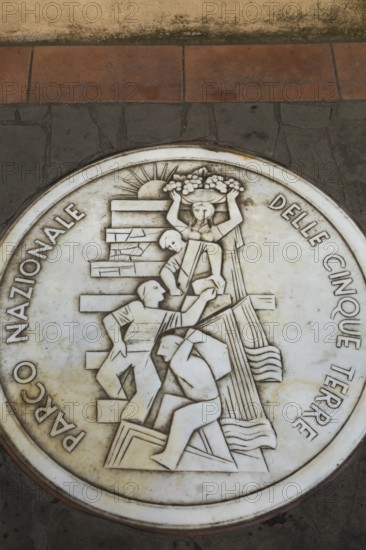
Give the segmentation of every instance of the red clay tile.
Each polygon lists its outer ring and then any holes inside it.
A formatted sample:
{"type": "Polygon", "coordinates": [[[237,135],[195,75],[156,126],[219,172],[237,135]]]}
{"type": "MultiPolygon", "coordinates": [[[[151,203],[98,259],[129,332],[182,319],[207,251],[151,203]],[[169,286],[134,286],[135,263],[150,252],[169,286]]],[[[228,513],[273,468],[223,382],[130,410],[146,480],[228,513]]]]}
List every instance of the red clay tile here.
{"type": "Polygon", "coordinates": [[[339,83],[340,94],[342,99],[366,99],[366,43],[338,43],[333,45],[334,57],[339,83]]]}
{"type": "Polygon", "coordinates": [[[330,45],[322,44],[272,45],[192,46],[186,47],[185,57],[186,73],[186,100],[194,102],[214,102],[227,101],[236,102],[279,101],[302,101],[321,100],[328,101],[337,100],[339,96],[337,86],[330,45]]]}
{"type": "Polygon", "coordinates": [[[26,102],[27,94],[27,88],[32,47],[0,47],[0,103],[4,104],[11,103],[17,103],[26,102]]]}
{"type": "Polygon", "coordinates": [[[118,102],[177,102],[182,100],[182,84],[181,47],[177,46],[40,46],[35,49],[29,102],[36,103],[118,102]]]}

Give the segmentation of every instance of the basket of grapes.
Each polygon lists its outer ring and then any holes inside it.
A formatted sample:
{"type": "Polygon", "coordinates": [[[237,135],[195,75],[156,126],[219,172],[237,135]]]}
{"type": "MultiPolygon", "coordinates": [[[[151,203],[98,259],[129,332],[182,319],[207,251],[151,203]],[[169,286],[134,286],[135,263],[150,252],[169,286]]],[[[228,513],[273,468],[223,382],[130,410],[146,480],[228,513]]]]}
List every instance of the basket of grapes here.
{"type": "Polygon", "coordinates": [[[226,200],[226,196],[232,189],[240,192],[244,191],[244,185],[239,181],[233,178],[226,177],[212,173],[205,167],[203,167],[190,173],[181,175],[176,173],[172,179],[164,186],[163,191],[168,192],[176,191],[181,195],[183,202],[192,204],[198,202],[209,202],[213,204],[221,203],[226,200]]]}

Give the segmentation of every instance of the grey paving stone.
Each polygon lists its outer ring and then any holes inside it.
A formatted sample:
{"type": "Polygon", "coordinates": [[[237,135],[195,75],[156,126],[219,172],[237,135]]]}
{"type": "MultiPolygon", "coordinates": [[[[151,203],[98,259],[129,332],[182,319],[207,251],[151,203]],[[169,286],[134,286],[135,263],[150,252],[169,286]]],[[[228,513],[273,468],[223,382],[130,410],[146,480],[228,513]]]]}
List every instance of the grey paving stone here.
{"type": "Polygon", "coordinates": [[[17,110],[13,107],[5,106],[0,106],[0,121],[5,121],[14,120],[15,116],[15,111],[17,110]]]}
{"type": "MultiPolygon", "coordinates": [[[[51,111],[52,121],[52,133],[51,138],[49,163],[55,163],[55,168],[54,173],[57,173],[59,177],[76,169],[87,162],[95,159],[100,156],[100,146],[98,128],[93,122],[88,107],[84,105],[53,106],[51,111]]],[[[53,172],[50,168],[49,173],[53,172]]]]}
{"type": "Polygon", "coordinates": [[[289,167],[291,170],[308,179],[328,194],[335,200],[341,204],[344,200],[344,191],[343,187],[344,179],[344,175],[338,163],[338,157],[334,155],[328,135],[325,129],[299,129],[285,126],[283,129],[291,159],[289,167]]]}
{"type": "Polygon", "coordinates": [[[256,152],[257,155],[272,156],[276,142],[276,138],[278,131],[278,124],[274,115],[274,108],[273,104],[264,103],[255,105],[245,104],[215,104],[216,121],[218,130],[218,140],[224,144],[235,146],[245,149],[251,152],[256,152]]]}
{"type": "Polygon", "coordinates": [[[326,105],[305,105],[290,103],[283,103],[281,106],[281,117],[284,124],[296,127],[300,127],[305,129],[312,128],[320,128],[327,127],[329,123],[331,112],[331,108],[326,105]]]}
{"type": "Polygon", "coordinates": [[[342,118],[335,118],[330,125],[329,132],[331,142],[334,152],[336,158],[342,171],[345,175],[347,183],[351,181],[365,181],[366,167],[366,157],[365,153],[366,141],[366,119],[348,119],[342,118]]]}
{"type": "Polygon", "coordinates": [[[182,108],[178,105],[134,104],[132,105],[127,105],[125,109],[125,118],[128,140],[136,144],[153,144],[157,142],[166,142],[170,140],[178,140],[181,132],[181,118],[182,108]]]}
{"type": "Polygon", "coordinates": [[[277,137],[273,155],[273,160],[278,163],[285,166],[289,166],[291,163],[291,157],[289,149],[287,145],[286,137],[282,127],[279,132],[277,137]]]}
{"type": "Polygon", "coordinates": [[[33,122],[37,123],[41,122],[46,115],[48,111],[49,107],[46,105],[23,105],[18,108],[21,120],[25,122],[33,122]]]}
{"type": "Polygon", "coordinates": [[[30,512],[33,500],[36,494],[40,489],[33,484],[33,489],[30,488],[30,481],[4,452],[0,458],[0,548],[3,550],[19,550],[22,548],[26,548],[30,550],[37,550],[30,536],[32,529],[32,515],[30,512]]]}
{"type": "Polygon", "coordinates": [[[119,132],[122,122],[121,118],[122,114],[122,107],[119,105],[96,105],[90,105],[89,108],[93,122],[97,126],[99,133],[99,139],[103,150],[113,149],[117,148],[119,132]]]}
{"type": "Polygon", "coordinates": [[[191,104],[187,109],[186,127],[182,134],[181,138],[186,140],[205,139],[213,137],[210,132],[209,112],[208,111],[207,105],[197,104],[191,104]]]}
{"type": "Polygon", "coordinates": [[[30,196],[43,185],[43,175],[46,145],[46,135],[42,128],[35,126],[2,126],[0,132],[0,175],[1,189],[0,212],[0,223],[2,223],[30,196]]]}
{"type": "Polygon", "coordinates": [[[361,120],[366,119],[366,101],[355,102],[353,101],[349,101],[338,104],[335,110],[336,112],[336,120],[361,120]]]}
{"type": "MultiPolygon", "coordinates": [[[[152,537],[146,546],[140,543],[141,535],[133,532],[129,529],[120,525],[103,520],[92,521],[90,516],[77,512],[63,506],[60,516],[54,523],[53,528],[48,537],[49,548],[53,550],[64,550],[66,547],[71,550],[81,550],[82,548],[95,549],[120,549],[149,548],[158,550],[158,546],[155,546],[152,537]]],[[[162,544],[162,550],[165,550],[162,544]]]]}
{"type": "Polygon", "coordinates": [[[345,198],[342,204],[342,208],[346,210],[351,216],[360,226],[364,233],[366,233],[366,186],[365,181],[364,179],[357,181],[346,180],[345,185],[345,198]]]}

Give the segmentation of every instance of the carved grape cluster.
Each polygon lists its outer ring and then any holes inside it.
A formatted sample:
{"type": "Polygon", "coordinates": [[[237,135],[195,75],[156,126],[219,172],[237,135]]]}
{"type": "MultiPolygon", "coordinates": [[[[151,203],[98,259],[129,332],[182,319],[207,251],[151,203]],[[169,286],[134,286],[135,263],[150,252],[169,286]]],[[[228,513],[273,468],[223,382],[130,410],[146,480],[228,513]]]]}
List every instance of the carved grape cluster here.
{"type": "Polygon", "coordinates": [[[175,174],[172,180],[167,183],[163,189],[165,192],[176,191],[183,195],[188,195],[192,193],[197,189],[212,189],[226,195],[230,190],[244,191],[244,188],[240,181],[236,180],[233,178],[226,178],[223,176],[214,174],[210,174],[206,168],[202,168],[192,173],[183,175],[175,174]]]}

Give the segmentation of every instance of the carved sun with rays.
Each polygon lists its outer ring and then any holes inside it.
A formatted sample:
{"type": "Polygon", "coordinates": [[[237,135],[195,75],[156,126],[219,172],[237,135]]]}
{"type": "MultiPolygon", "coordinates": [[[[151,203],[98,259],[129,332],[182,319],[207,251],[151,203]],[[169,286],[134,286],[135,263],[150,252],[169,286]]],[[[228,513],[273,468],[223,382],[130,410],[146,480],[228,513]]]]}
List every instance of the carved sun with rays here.
{"type": "Polygon", "coordinates": [[[162,163],[155,162],[150,169],[151,173],[149,175],[149,170],[142,164],[133,168],[132,167],[122,173],[123,175],[119,174],[118,178],[124,185],[115,185],[122,193],[119,198],[159,199],[166,199],[166,193],[163,192],[163,188],[173,177],[179,168],[179,164],[168,170],[168,162],[162,163]]]}

